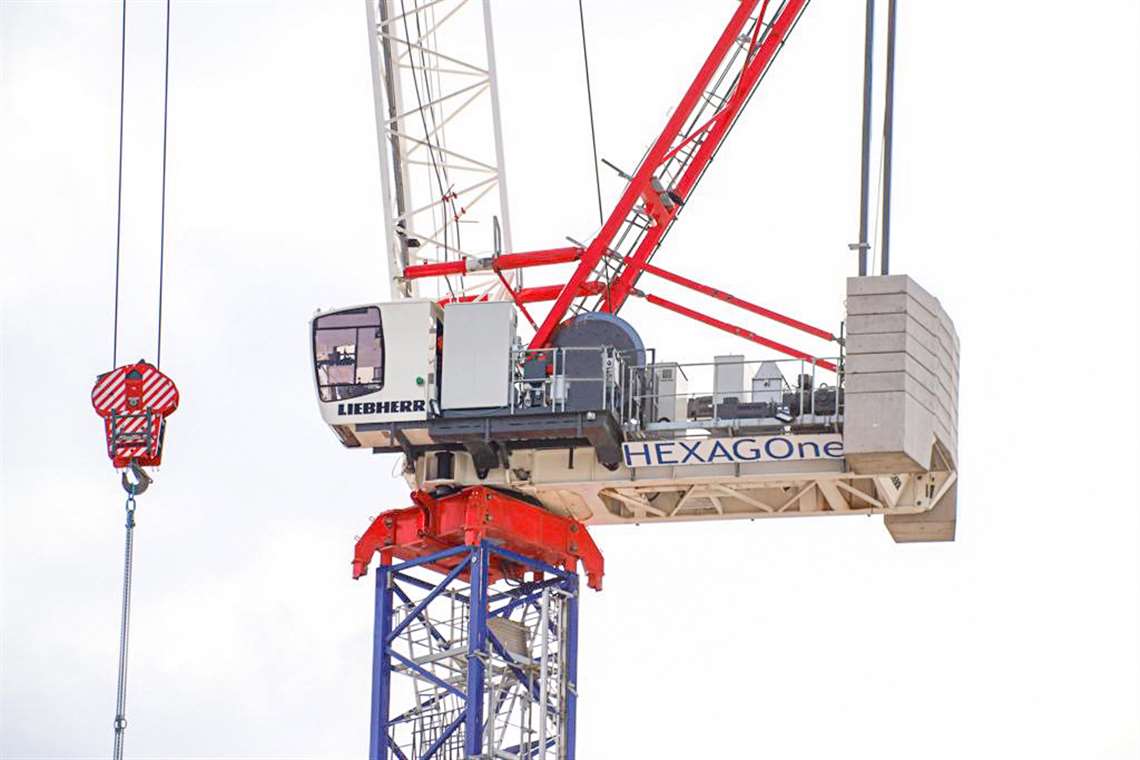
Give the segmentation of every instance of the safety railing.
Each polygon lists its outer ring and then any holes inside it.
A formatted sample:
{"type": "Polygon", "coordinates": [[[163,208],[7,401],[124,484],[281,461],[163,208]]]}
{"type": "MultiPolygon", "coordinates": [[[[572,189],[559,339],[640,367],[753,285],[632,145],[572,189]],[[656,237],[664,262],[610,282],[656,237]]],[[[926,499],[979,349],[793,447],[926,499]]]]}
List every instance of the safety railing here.
{"type": "Polygon", "coordinates": [[[625,380],[623,418],[628,430],[682,430],[695,427],[739,426],[743,424],[810,425],[833,424],[842,420],[844,412],[843,375],[842,357],[821,357],[835,362],[838,371],[826,370],[809,361],[797,359],[737,360],[679,363],[650,363],[628,366],[625,380]],[[737,375],[733,380],[716,383],[717,372],[737,375]]]}
{"type": "Polygon", "coordinates": [[[511,414],[540,412],[559,413],[575,410],[608,411],[620,420],[627,390],[623,381],[627,377],[630,363],[623,352],[609,346],[597,347],[556,347],[540,349],[518,349],[512,352],[511,414]]]}
{"type": "Polygon", "coordinates": [[[510,414],[561,413],[573,411],[608,412],[628,430],[647,432],[705,427],[775,425],[831,425],[843,420],[845,398],[842,390],[843,358],[819,357],[834,361],[839,371],[824,370],[815,363],[800,359],[734,360],[676,363],[657,362],[653,350],[645,351],[646,363],[633,362],[624,352],[608,347],[521,349],[513,350],[510,414]],[[722,376],[726,373],[736,376],[726,382],[722,376]]]}

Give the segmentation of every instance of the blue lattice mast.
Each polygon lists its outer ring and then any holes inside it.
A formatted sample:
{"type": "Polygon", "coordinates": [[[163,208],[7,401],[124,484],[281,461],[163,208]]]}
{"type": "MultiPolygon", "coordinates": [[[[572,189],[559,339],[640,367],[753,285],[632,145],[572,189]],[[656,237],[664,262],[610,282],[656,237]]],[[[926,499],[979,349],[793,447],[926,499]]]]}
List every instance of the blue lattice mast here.
{"type": "Polygon", "coordinates": [[[370,759],[498,757],[541,759],[575,757],[577,628],[579,589],[577,559],[584,561],[592,587],[601,586],[601,559],[583,526],[486,488],[472,489],[379,516],[358,545],[357,572],[361,573],[360,558],[380,551],[376,583],[370,759]],[[416,536],[414,542],[400,542],[400,536],[416,536]]]}

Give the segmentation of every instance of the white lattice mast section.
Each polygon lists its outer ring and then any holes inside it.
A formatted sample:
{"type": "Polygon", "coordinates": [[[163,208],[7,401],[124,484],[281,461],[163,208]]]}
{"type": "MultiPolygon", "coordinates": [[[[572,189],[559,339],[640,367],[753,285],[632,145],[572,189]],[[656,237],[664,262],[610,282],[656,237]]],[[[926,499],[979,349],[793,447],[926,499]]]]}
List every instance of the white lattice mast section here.
{"type": "MultiPolygon", "coordinates": [[[[406,266],[489,257],[498,251],[511,251],[510,223],[504,167],[491,15],[489,0],[366,0],[381,169],[386,241],[392,298],[509,298],[500,276],[490,270],[437,279],[434,292],[419,292],[418,282],[402,278],[406,266]]],[[[518,286],[519,272],[506,275],[513,289],[518,286]]]]}

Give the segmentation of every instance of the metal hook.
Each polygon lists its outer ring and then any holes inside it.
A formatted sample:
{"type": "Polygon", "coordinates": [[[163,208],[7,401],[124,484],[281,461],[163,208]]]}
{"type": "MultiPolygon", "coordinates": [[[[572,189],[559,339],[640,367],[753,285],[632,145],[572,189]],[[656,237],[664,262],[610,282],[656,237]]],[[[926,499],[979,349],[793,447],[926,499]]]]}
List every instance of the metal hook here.
{"type": "Polygon", "coordinates": [[[136,460],[132,459],[129,464],[127,469],[124,470],[121,476],[121,482],[124,489],[131,497],[139,495],[146,491],[153,480],[142,468],[136,460]],[[134,475],[134,482],[128,476],[128,471],[134,475]]]}

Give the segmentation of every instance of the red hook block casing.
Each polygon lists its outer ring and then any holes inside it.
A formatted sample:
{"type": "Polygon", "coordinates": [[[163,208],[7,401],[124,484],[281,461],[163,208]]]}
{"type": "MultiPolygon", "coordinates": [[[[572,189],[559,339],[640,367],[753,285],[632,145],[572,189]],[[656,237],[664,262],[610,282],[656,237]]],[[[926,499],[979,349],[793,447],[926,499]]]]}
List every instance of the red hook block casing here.
{"type": "Polygon", "coordinates": [[[126,467],[133,461],[142,466],[160,466],[166,418],[178,408],[179,394],[173,381],[148,362],[141,361],[122,366],[97,377],[91,396],[94,409],[104,420],[108,455],[116,468],[126,467]]]}

